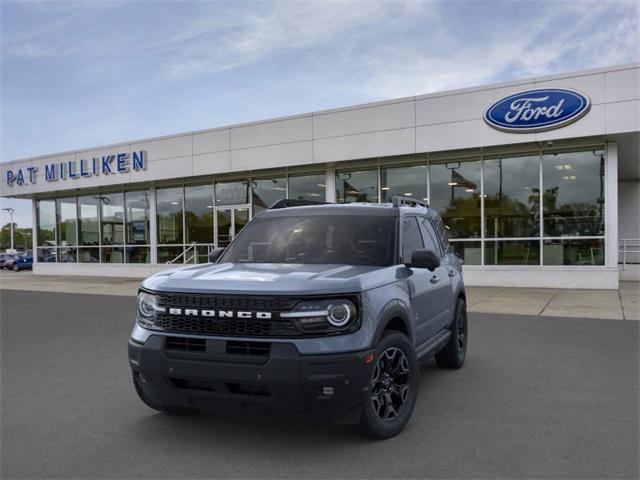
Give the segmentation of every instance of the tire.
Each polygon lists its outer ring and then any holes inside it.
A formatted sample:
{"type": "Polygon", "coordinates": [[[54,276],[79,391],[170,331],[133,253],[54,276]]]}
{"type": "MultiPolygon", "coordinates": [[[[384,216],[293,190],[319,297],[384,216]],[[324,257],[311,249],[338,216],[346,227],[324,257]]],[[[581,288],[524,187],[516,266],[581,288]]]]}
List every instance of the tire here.
{"type": "Polygon", "coordinates": [[[15,272],[19,272],[20,270],[19,266],[17,265],[19,264],[14,264],[13,267],[13,271],[15,272]]]}
{"type": "Polygon", "coordinates": [[[133,381],[136,392],[141,400],[149,407],[160,412],[172,415],[192,415],[198,412],[198,410],[194,408],[183,407],[164,405],[158,403],[146,394],[140,384],[140,380],[138,375],[134,373],[133,376],[133,381]]]}
{"type": "Polygon", "coordinates": [[[413,346],[405,334],[395,331],[386,331],[375,351],[375,362],[369,387],[366,393],[362,414],[358,426],[359,430],[368,436],[377,439],[387,439],[400,433],[406,425],[412,415],[416,402],[418,391],[419,369],[413,346]]]}
{"type": "Polygon", "coordinates": [[[435,355],[437,365],[443,368],[454,369],[458,369],[462,367],[465,362],[468,336],[466,302],[460,297],[456,304],[456,308],[453,322],[451,326],[451,335],[448,342],[442,350],[435,355]]]}

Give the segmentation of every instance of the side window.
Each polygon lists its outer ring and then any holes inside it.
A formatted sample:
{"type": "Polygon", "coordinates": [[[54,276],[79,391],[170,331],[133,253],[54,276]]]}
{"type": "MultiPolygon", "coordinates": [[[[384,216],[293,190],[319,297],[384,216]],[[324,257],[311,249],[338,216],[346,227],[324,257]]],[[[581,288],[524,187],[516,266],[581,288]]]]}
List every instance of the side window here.
{"type": "Polygon", "coordinates": [[[439,256],[442,257],[442,251],[441,246],[434,229],[433,225],[429,219],[425,217],[420,217],[420,223],[426,249],[431,250],[439,256]]]}
{"type": "Polygon", "coordinates": [[[435,229],[440,239],[443,248],[445,252],[449,252],[449,231],[445,225],[442,219],[438,216],[433,219],[434,223],[435,229]]]}
{"type": "Polygon", "coordinates": [[[402,259],[404,263],[410,263],[411,261],[412,253],[416,250],[424,248],[423,240],[419,228],[416,217],[405,217],[403,220],[403,240],[402,259]]]}

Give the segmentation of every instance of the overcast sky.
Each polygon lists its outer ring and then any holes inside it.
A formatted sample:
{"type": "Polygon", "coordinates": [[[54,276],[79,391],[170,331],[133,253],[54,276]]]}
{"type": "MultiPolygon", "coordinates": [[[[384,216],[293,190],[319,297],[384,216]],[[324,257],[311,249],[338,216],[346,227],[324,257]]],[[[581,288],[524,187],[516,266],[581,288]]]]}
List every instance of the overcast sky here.
{"type": "MultiPolygon", "coordinates": [[[[639,15],[640,1],[549,1],[340,2],[202,1],[21,1],[1,0],[1,161],[140,138],[176,133],[403,96],[640,60],[639,15]]],[[[29,225],[32,217],[23,203],[3,199],[3,207],[14,206],[19,210],[19,223],[29,225]]],[[[0,224],[5,224],[9,217],[2,211],[0,224]]]]}

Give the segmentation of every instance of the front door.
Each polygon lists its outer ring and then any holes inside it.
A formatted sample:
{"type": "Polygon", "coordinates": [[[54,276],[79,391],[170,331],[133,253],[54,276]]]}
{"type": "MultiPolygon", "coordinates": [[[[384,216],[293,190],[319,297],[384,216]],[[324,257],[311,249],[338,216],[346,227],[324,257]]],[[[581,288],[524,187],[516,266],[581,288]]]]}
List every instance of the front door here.
{"type": "Polygon", "coordinates": [[[221,207],[216,209],[216,227],[215,243],[217,247],[227,247],[239,232],[249,221],[249,206],[242,206],[240,207],[221,207]]]}

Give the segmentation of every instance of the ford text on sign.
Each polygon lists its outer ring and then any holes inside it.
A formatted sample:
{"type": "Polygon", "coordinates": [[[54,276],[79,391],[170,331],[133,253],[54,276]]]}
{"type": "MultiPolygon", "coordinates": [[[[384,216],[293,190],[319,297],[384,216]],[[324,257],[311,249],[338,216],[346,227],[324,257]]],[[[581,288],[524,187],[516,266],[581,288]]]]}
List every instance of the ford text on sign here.
{"type": "Polygon", "coordinates": [[[522,92],[506,97],[496,102],[487,109],[484,115],[485,122],[494,128],[506,131],[527,133],[552,129],[561,127],[579,119],[589,111],[590,105],[590,99],[585,95],[574,90],[564,89],[536,89],[522,92]]]}

